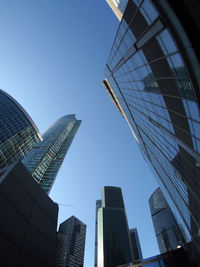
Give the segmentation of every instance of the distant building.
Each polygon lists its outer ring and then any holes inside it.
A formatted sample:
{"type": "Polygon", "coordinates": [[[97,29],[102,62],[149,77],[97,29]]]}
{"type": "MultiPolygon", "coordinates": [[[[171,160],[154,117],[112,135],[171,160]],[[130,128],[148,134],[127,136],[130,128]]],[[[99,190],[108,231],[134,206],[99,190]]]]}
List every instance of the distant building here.
{"type": "Polygon", "coordinates": [[[137,230],[135,227],[134,229],[130,229],[130,234],[131,244],[133,259],[133,263],[137,263],[141,261],[143,259],[140,243],[138,235],[137,230]]]}
{"type": "Polygon", "coordinates": [[[42,140],[38,129],[35,124],[27,113],[17,101],[4,91],[0,89],[0,169],[4,168],[10,164],[23,158],[36,144],[42,140]]]}
{"type": "Polygon", "coordinates": [[[98,211],[102,206],[102,200],[97,200],[96,203],[96,208],[95,223],[95,254],[94,263],[94,267],[97,267],[97,263],[98,257],[97,258],[98,246],[98,211]]]}
{"type": "Polygon", "coordinates": [[[68,219],[62,223],[60,225],[57,238],[56,262],[56,267],[83,267],[84,261],[85,240],[86,236],[86,225],[83,223],[77,218],[73,216],[68,219]]]}
{"type": "Polygon", "coordinates": [[[200,64],[199,38],[200,34],[199,18],[200,8],[198,0],[189,1],[185,0],[174,1],[170,0],[129,0],[125,10],[111,50],[105,70],[105,79],[103,83],[113,102],[122,115],[126,119],[146,161],[152,169],[163,193],[178,223],[184,230],[187,242],[192,241],[193,256],[199,261],[200,255],[200,167],[200,64]]]}
{"type": "Polygon", "coordinates": [[[75,115],[66,115],[56,121],[43,135],[43,141],[37,144],[23,160],[23,163],[35,179],[46,193],[49,193],[55,180],[58,171],[61,166],[65,156],[79,127],[81,122],[80,120],[76,120],[75,115]]]}
{"type": "Polygon", "coordinates": [[[160,189],[161,188],[157,188],[151,196],[149,200],[150,209],[153,223],[157,240],[160,252],[161,253],[162,253],[176,249],[178,247],[184,247],[186,246],[186,242],[184,238],[183,234],[180,229],[168,204],[165,199],[160,189]]]}
{"type": "Polygon", "coordinates": [[[106,0],[109,5],[119,20],[120,21],[121,21],[123,14],[125,10],[126,6],[128,2],[128,0],[106,0]]]}
{"type": "Polygon", "coordinates": [[[127,263],[132,261],[132,254],[130,242],[130,236],[124,204],[121,189],[117,187],[105,186],[102,190],[102,208],[98,209],[98,267],[115,267],[118,265],[127,263]]]}
{"type": "Polygon", "coordinates": [[[21,267],[28,266],[55,267],[56,249],[56,235],[57,227],[58,205],[52,201],[33,178],[21,162],[17,162],[10,165],[0,171],[0,212],[1,216],[0,225],[0,248],[1,252],[0,263],[1,266],[17,266],[21,267]]]}

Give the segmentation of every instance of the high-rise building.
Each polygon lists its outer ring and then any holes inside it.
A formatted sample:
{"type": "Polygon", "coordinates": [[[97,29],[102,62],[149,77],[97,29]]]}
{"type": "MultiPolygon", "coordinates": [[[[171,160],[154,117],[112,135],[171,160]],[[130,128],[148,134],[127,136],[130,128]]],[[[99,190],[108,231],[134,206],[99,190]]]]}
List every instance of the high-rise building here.
{"type": "Polygon", "coordinates": [[[102,200],[97,200],[96,203],[96,208],[95,223],[95,254],[94,263],[94,267],[97,267],[97,263],[98,257],[97,259],[98,245],[98,211],[102,206],[102,200]]]}
{"type": "Polygon", "coordinates": [[[76,120],[75,115],[66,115],[57,120],[53,125],[49,127],[43,135],[43,141],[37,144],[23,160],[23,163],[35,179],[46,193],[49,193],[51,189],[58,171],[62,163],[72,141],[79,127],[81,122],[80,120],[76,120]]]}
{"type": "Polygon", "coordinates": [[[178,223],[185,230],[187,243],[191,241],[192,251],[197,250],[200,255],[200,148],[200,115],[199,111],[200,97],[200,63],[199,40],[200,28],[198,24],[200,7],[198,0],[190,1],[182,0],[178,1],[164,0],[160,1],[154,0],[129,0],[122,19],[107,62],[105,72],[106,77],[103,83],[116,106],[129,125],[144,157],[154,172],[160,187],[178,223]]]}
{"type": "Polygon", "coordinates": [[[130,237],[126,214],[122,195],[121,188],[108,186],[104,186],[102,190],[102,208],[98,209],[98,267],[113,267],[131,262],[132,262],[132,254],[130,241],[130,237]]]}
{"type": "Polygon", "coordinates": [[[109,5],[119,20],[120,21],[121,21],[123,14],[127,4],[128,0],[106,0],[109,5]]]}
{"type": "Polygon", "coordinates": [[[137,263],[141,261],[143,259],[140,243],[137,230],[138,229],[134,228],[129,230],[130,234],[131,244],[133,259],[133,263],[137,263]]]}
{"type": "Polygon", "coordinates": [[[14,162],[23,158],[36,144],[42,140],[39,132],[36,126],[30,117],[27,113],[18,102],[5,92],[0,89],[0,169],[1,169],[14,162]]]}
{"type": "Polygon", "coordinates": [[[157,240],[160,252],[161,253],[176,249],[178,247],[184,247],[187,245],[186,244],[183,233],[181,231],[168,204],[163,195],[160,189],[161,188],[157,188],[151,196],[149,200],[149,204],[153,223],[157,240]]]}
{"type": "Polygon", "coordinates": [[[86,225],[77,218],[73,216],[68,219],[62,223],[60,224],[57,239],[56,263],[56,267],[83,267],[84,261],[85,240],[86,236],[86,225]]]}

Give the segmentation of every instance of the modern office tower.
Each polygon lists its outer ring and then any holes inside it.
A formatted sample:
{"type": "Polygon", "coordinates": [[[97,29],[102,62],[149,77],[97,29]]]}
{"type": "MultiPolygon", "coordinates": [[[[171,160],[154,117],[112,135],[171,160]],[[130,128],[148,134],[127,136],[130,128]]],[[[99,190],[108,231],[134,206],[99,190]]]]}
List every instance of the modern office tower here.
{"type": "Polygon", "coordinates": [[[119,20],[120,21],[121,21],[123,14],[127,4],[128,0],[106,0],[109,5],[119,20]]]}
{"type": "Polygon", "coordinates": [[[0,169],[1,169],[10,164],[14,162],[23,158],[36,144],[42,140],[39,132],[36,126],[30,117],[22,107],[19,103],[4,91],[0,89],[0,169]]]}
{"type": "Polygon", "coordinates": [[[131,129],[145,159],[152,168],[161,189],[178,223],[185,231],[188,242],[192,241],[191,246],[194,253],[197,248],[200,257],[200,208],[200,117],[199,113],[200,95],[200,57],[199,42],[200,28],[198,23],[200,10],[199,1],[143,0],[129,0],[114,41],[105,70],[105,79],[103,83],[119,111],[127,121],[131,129]]]}
{"type": "Polygon", "coordinates": [[[66,115],[57,120],[53,125],[49,127],[43,135],[43,141],[37,144],[23,160],[23,163],[35,179],[46,193],[49,193],[51,189],[58,171],[62,163],[72,141],[79,127],[81,122],[80,120],[76,120],[75,115],[66,115]]]}
{"type": "Polygon", "coordinates": [[[58,233],[57,238],[56,264],[57,267],[83,267],[84,259],[85,242],[86,234],[86,225],[77,218],[73,216],[68,219],[62,223],[60,224],[58,233]]]}
{"type": "Polygon", "coordinates": [[[1,170],[0,171],[0,209],[1,213],[0,228],[0,250],[1,248],[0,266],[17,266],[21,267],[26,266],[45,266],[54,267],[56,258],[56,245],[57,227],[58,205],[52,201],[33,178],[21,162],[15,162],[1,170]]]}
{"type": "Polygon", "coordinates": [[[176,249],[178,247],[185,247],[186,243],[183,234],[180,229],[169,206],[162,193],[160,189],[161,188],[157,188],[151,196],[149,200],[149,204],[153,223],[157,240],[160,252],[161,253],[176,249]]]}
{"type": "Polygon", "coordinates": [[[130,234],[130,235],[132,251],[133,259],[133,263],[137,263],[141,261],[143,259],[140,243],[137,230],[138,229],[134,228],[129,230],[130,234]]]}
{"type": "Polygon", "coordinates": [[[97,200],[96,203],[96,209],[95,224],[95,254],[94,263],[94,267],[97,267],[97,263],[98,257],[97,259],[98,245],[98,211],[102,206],[102,200],[97,200]]]}
{"type": "Polygon", "coordinates": [[[130,238],[128,225],[126,215],[122,194],[121,189],[117,187],[105,186],[102,190],[102,208],[98,209],[98,267],[113,267],[131,262],[132,262],[132,254],[130,242],[130,238]]]}

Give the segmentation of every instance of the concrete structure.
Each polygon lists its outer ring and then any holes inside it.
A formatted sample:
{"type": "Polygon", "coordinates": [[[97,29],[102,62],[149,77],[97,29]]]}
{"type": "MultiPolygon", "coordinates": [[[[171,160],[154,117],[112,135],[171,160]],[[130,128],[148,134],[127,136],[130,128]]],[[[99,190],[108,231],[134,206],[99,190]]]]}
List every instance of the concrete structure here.
{"type": "Polygon", "coordinates": [[[1,266],[17,266],[21,267],[28,266],[30,267],[35,266],[40,267],[44,266],[55,267],[56,235],[58,209],[58,205],[53,202],[41,188],[26,169],[21,162],[17,162],[0,171],[0,212],[1,216],[0,225],[0,247],[1,253],[0,262],[1,266]]]}

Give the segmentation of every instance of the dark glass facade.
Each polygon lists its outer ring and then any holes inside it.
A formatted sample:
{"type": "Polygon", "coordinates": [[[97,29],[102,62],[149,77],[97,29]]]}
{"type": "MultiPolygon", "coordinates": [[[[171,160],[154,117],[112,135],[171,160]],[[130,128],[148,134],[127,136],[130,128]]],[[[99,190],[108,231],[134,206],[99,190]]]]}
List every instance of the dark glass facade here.
{"type": "Polygon", "coordinates": [[[39,132],[37,128],[34,123],[24,109],[9,95],[5,91],[0,90],[0,169],[1,169],[10,164],[14,162],[23,158],[37,143],[41,141],[41,137],[39,132]]]}
{"type": "MultiPolygon", "coordinates": [[[[160,187],[179,225],[184,229],[187,243],[192,241],[192,245],[200,252],[200,169],[200,126],[199,103],[199,76],[200,70],[197,52],[190,37],[185,29],[186,22],[180,21],[181,11],[176,15],[174,6],[185,7],[186,1],[180,1],[182,5],[178,5],[177,1],[171,1],[129,0],[114,41],[105,70],[106,79],[103,83],[116,106],[122,115],[127,121],[131,129],[145,159],[149,164],[156,176],[160,187]]],[[[192,1],[193,10],[199,8],[197,1],[192,1]]]]}
{"type": "Polygon", "coordinates": [[[49,128],[43,135],[43,141],[37,144],[23,160],[23,163],[35,179],[41,186],[43,190],[47,193],[49,193],[51,189],[54,182],[55,178],[67,152],[72,141],[79,127],[81,122],[80,120],[76,120],[75,115],[68,115],[63,117],[58,120],[51,126],[49,128]]]}
{"type": "Polygon", "coordinates": [[[131,243],[133,258],[133,263],[135,263],[139,262],[143,259],[140,243],[137,230],[135,227],[134,229],[130,229],[130,235],[131,243]]]}
{"type": "Polygon", "coordinates": [[[72,216],[61,224],[60,223],[57,239],[56,261],[56,266],[59,267],[83,267],[84,261],[85,240],[86,236],[86,225],[83,223],[77,218],[73,216],[72,216]]]}
{"type": "Polygon", "coordinates": [[[159,187],[151,196],[149,200],[149,204],[153,223],[157,240],[160,252],[161,253],[176,249],[178,247],[184,247],[186,246],[186,242],[184,236],[175,219],[172,212],[161,191],[159,187]]]}
{"type": "Polygon", "coordinates": [[[1,213],[0,228],[0,266],[5,267],[17,266],[21,267],[25,266],[29,267],[33,266],[38,267],[55,267],[56,251],[56,236],[57,230],[58,204],[54,203],[42,189],[20,161],[18,161],[0,170],[0,209],[1,213]]]}
{"type": "Polygon", "coordinates": [[[98,209],[98,262],[97,267],[115,267],[119,265],[127,263],[132,262],[132,254],[130,241],[130,237],[124,204],[121,189],[122,188],[105,186],[102,191],[102,208],[98,209]]]}

